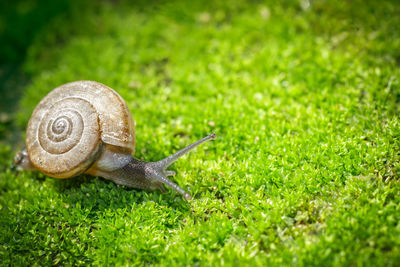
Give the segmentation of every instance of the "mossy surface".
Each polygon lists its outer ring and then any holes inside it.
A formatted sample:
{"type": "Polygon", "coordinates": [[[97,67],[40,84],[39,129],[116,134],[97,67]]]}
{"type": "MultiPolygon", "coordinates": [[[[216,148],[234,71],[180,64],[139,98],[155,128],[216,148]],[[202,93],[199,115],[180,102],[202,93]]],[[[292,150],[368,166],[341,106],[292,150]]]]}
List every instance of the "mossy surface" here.
{"type": "MultiPolygon", "coordinates": [[[[400,264],[400,5],[395,1],[320,1],[219,1],[214,3],[197,1],[156,1],[131,3],[120,1],[71,2],[43,25],[27,45],[21,66],[25,81],[16,89],[22,95],[14,112],[0,116],[0,263],[4,265],[153,265],[192,266],[238,265],[393,266],[400,264]],[[112,87],[126,100],[136,122],[137,158],[148,161],[158,160],[213,132],[219,138],[200,147],[170,167],[178,173],[173,179],[195,197],[189,203],[171,190],[165,194],[119,187],[105,179],[83,176],[59,181],[35,172],[17,172],[11,166],[16,149],[23,147],[24,132],[32,110],[47,93],[59,85],[76,80],[94,80],[112,87]]],[[[26,1],[25,10],[43,1],[26,1]]],[[[4,16],[0,26],[8,24],[4,16]]],[[[2,90],[13,90],[9,84],[2,90]]]]}

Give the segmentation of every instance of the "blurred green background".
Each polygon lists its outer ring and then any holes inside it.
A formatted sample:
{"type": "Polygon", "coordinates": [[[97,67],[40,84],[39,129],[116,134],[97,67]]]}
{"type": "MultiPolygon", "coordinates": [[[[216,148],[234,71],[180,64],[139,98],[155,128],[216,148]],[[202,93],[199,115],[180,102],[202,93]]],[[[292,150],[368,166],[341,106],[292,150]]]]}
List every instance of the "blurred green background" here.
{"type": "Polygon", "coordinates": [[[398,266],[400,261],[399,108],[400,96],[400,4],[396,1],[329,1],[323,0],[261,1],[70,1],[0,1],[0,265],[168,265],[188,266],[229,265],[315,265],[398,266]],[[160,159],[214,131],[219,137],[171,166],[178,173],[173,179],[195,198],[188,203],[170,190],[165,194],[121,187],[103,179],[83,176],[65,180],[57,180],[35,172],[19,172],[11,167],[14,153],[23,147],[26,125],[35,106],[53,88],[74,80],[94,80],[112,87],[126,100],[136,122],[137,151],[135,157],[149,161],[160,159]]]}

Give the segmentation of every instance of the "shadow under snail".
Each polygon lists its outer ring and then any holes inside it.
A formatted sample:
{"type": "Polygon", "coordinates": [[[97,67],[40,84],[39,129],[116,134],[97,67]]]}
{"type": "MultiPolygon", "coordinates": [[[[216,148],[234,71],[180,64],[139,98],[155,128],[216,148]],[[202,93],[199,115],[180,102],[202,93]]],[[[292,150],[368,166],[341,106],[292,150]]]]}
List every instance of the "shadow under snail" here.
{"type": "Polygon", "coordinates": [[[135,140],[134,121],[127,105],[120,95],[110,88],[100,83],[91,81],[76,81],[57,87],[44,97],[36,107],[29,121],[26,134],[26,147],[15,156],[14,163],[26,170],[37,170],[49,176],[57,178],[70,178],[84,173],[94,176],[99,176],[111,180],[117,184],[147,190],[159,189],[165,193],[164,185],[168,186],[183,195],[186,200],[191,199],[191,195],[166,177],[175,175],[175,172],[166,169],[179,158],[197,146],[209,140],[217,138],[214,133],[184,148],[167,158],[154,162],[143,162],[132,157],[135,151],[135,140]]]}

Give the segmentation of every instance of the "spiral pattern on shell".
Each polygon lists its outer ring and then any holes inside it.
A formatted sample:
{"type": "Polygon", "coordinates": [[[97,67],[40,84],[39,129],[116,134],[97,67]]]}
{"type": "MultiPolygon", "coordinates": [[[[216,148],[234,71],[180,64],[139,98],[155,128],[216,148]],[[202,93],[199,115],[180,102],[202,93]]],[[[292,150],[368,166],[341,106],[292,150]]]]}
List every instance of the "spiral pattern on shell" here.
{"type": "Polygon", "coordinates": [[[36,166],[40,167],[41,171],[51,176],[62,178],[76,175],[83,172],[90,166],[98,151],[101,144],[100,139],[98,117],[96,109],[85,99],[74,97],[69,97],[56,102],[45,111],[43,116],[35,123],[38,125],[37,136],[28,148],[32,163],[36,166]]]}

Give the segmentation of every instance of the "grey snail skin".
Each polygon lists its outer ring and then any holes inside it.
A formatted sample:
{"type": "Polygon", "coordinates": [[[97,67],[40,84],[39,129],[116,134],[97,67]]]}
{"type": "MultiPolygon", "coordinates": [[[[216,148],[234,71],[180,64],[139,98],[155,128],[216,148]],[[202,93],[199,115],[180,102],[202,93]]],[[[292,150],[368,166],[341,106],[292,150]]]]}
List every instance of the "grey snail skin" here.
{"type": "Polygon", "coordinates": [[[154,162],[145,162],[137,160],[133,157],[135,150],[135,138],[134,121],[127,105],[120,95],[110,88],[100,83],[92,81],[76,81],[57,87],[41,100],[34,110],[27,127],[26,138],[26,147],[14,157],[14,164],[25,170],[36,170],[55,178],[70,178],[84,173],[94,176],[99,176],[112,181],[117,184],[147,190],[154,190],[158,189],[165,193],[164,185],[169,187],[181,194],[187,200],[191,200],[191,195],[166,177],[172,176],[176,173],[166,169],[181,157],[199,145],[209,140],[216,139],[216,135],[212,134],[180,150],[167,158],[154,162]]]}

